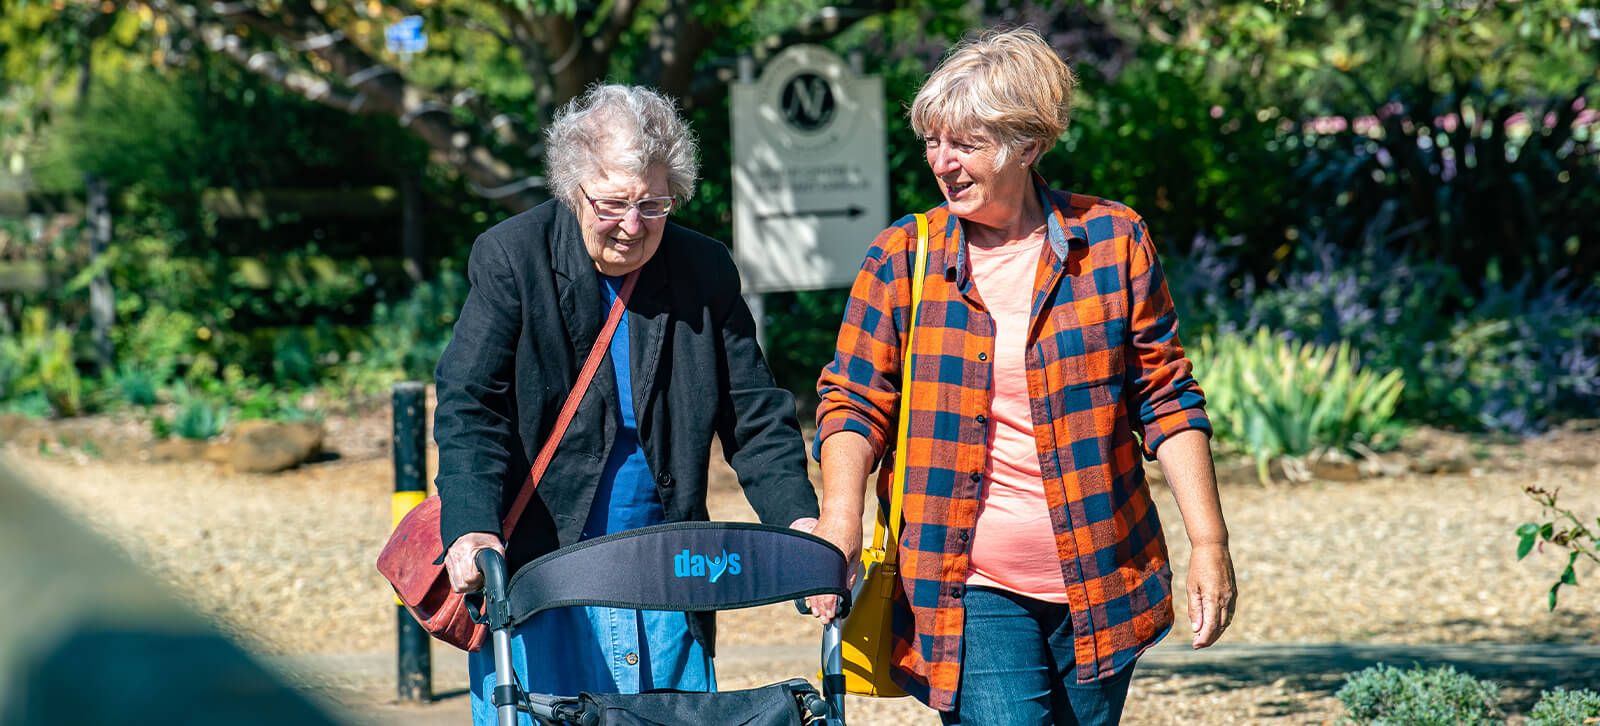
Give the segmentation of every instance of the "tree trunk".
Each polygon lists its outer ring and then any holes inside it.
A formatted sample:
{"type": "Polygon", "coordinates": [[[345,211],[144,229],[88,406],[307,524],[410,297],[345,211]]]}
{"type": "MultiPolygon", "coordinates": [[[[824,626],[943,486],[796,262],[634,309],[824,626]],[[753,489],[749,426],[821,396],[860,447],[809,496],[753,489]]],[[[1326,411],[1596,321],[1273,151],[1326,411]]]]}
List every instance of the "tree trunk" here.
{"type": "MultiPolygon", "coordinates": [[[[90,314],[93,332],[93,346],[96,364],[103,373],[114,370],[114,351],[110,338],[110,331],[115,321],[114,293],[109,280],[109,273],[102,269],[90,282],[90,314]]],[[[89,252],[89,265],[98,266],[110,246],[112,226],[107,187],[104,179],[91,172],[85,175],[89,252]]],[[[82,50],[77,102],[79,109],[87,107],[91,87],[93,51],[91,42],[105,26],[91,23],[85,29],[88,40],[82,50]]]]}
{"type": "MultiPolygon", "coordinates": [[[[114,351],[109,335],[115,320],[114,294],[107,271],[102,270],[90,281],[90,312],[93,325],[93,341],[97,364],[102,371],[113,371],[115,366],[114,351]]],[[[112,222],[105,180],[90,173],[86,178],[87,212],[91,265],[99,264],[109,248],[112,234],[112,222]]]]}
{"type": "Polygon", "coordinates": [[[426,267],[422,227],[422,211],[423,201],[419,176],[415,170],[408,169],[402,172],[401,183],[402,216],[401,231],[401,245],[404,269],[413,286],[426,280],[426,267]]]}

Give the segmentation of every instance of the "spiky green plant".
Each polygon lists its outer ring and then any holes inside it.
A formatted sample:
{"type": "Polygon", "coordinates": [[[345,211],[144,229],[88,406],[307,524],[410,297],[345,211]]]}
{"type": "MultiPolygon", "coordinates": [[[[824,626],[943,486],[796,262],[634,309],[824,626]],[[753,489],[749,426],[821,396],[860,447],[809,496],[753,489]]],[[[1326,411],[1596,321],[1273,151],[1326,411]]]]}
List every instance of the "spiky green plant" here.
{"type": "Polygon", "coordinates": [[[1280,457],[1300,457],[1327,450],[1357,451],[1359,446],[1380,450],[1395,444],[1400,429],[1393,416],[1403,385],[1401,371],[1380,372],[1361,368],[1347,344],[1325,347],[1284,339],[1261,327],[1252,338],[1230,333],[1219,337],[1203,336],[1194,354],[1196,374],[1206,392],[1208,412],[1221,445],[1254,457],[1261,480],[1269,481],[1268,464],[1280,457]]]}

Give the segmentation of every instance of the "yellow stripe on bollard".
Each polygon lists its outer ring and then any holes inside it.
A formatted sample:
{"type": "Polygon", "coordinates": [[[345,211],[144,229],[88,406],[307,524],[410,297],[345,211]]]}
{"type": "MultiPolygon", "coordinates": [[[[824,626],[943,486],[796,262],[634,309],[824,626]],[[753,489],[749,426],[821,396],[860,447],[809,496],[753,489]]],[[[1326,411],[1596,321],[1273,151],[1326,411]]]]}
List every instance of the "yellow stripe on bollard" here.
{"type": "MultiPolygon", "coordinates": [[[[391,531],[396,528],[404,516],[426,499],[426,491],[399,491],[392,494],[391,504],[392,510],[392,520],[391,531]]],[[[397,606],[404,606],[397,594],[394,601],[397,606]]]]}
{"type": "Polygon", "coordinates": [[[401,491],[392,493],[392,520],[391,531],[396,527],[406,514],[426,499],[426,491],[401,491]]]}

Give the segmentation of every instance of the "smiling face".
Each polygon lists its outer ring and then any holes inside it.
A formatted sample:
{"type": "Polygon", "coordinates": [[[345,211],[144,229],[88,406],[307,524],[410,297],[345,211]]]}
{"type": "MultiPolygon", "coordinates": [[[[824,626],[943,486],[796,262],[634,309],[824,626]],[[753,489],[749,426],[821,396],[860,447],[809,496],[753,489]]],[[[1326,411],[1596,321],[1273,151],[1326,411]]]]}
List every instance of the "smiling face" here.
{"type": "Polygon", "coordinates": [[[1000,144],[989,135],[977,132],[958,132],[937,128],[924,137],[926,159],[941,188],[951,212],[963,220],[998,229],[1006,229],[1022,214],[1032,187],[1028,166],[1035,153],[1033,144],[1011,155],[1005,163],[999,163],[1000,144]]]}
{"type": "MultiPolygon", "coordinates": [[[[602,274],[614,276],[624,275],[643,266],[656,252],[660,245],[667,218],[644,219],[636,208],[630,208],[621,220],[603,220],[598,217],[592,205],[584,199],[577,210],[586,250],[602,274]]],[[[603,170],[580,186],[593,199],[620,199],[636,202],[645,199],[670,195],[667,169],[657,164],[641,178],[628,173],[603,170]]]]}

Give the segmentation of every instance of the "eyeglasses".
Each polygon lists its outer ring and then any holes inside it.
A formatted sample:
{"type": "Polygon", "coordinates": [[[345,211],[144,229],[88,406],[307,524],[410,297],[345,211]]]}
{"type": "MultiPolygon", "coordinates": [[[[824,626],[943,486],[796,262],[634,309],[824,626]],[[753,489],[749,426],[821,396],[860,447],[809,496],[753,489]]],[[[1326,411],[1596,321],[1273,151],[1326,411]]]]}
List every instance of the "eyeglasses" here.
{"type": "Polygon", "coordinates": [[[637,209],[641,218],[648,219],[660,219],[671,213],[675,203],[675,198],[671,196],[653,197],[634,202],[625,199],[593,198],[580,185],[580,191],[591,205],[598,219],[609,221],[622,220],[630,209],[637,209]]]}

